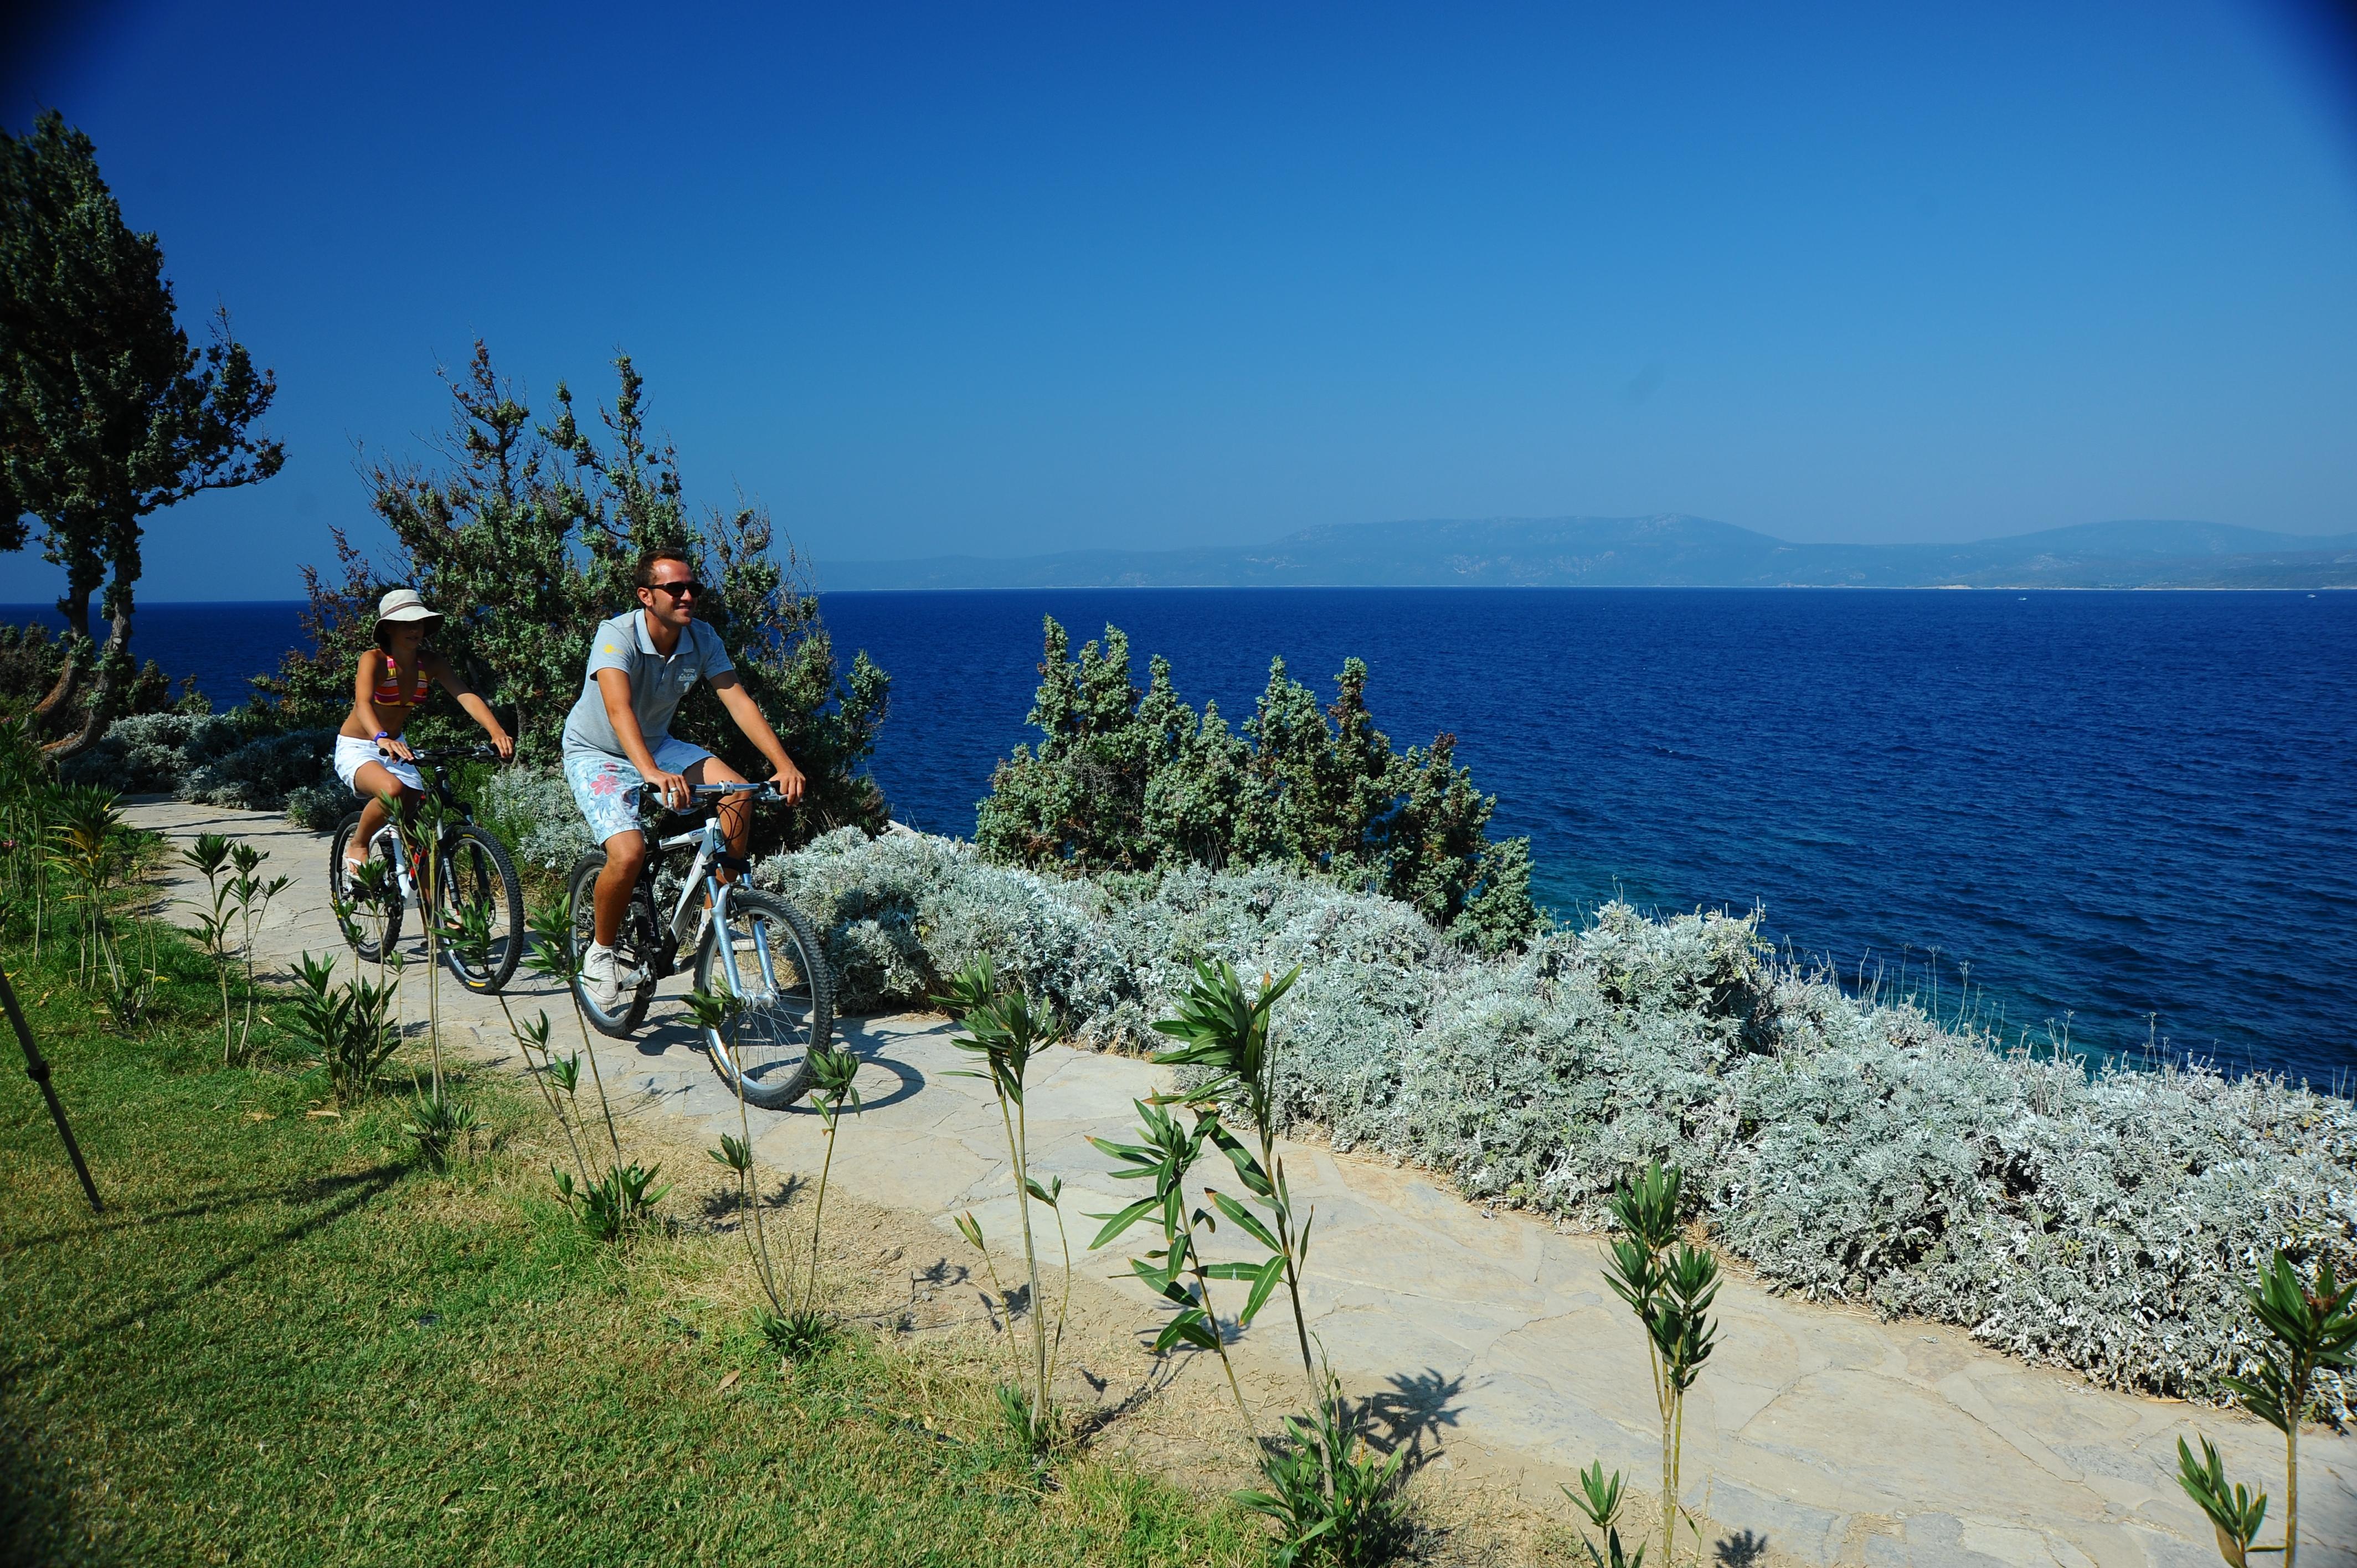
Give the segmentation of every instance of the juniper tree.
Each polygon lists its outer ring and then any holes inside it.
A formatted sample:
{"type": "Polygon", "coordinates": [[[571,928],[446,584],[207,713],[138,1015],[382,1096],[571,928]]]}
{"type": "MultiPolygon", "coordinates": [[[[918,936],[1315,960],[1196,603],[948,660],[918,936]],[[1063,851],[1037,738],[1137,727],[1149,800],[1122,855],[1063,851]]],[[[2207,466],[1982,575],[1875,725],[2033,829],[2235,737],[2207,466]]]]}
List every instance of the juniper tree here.
{"type": "Polygon", "coordinates": [[[274,381],[230,335],[226,310],[215,314],[210,341],[199,349],[179,326],[156,235],[130,230],[100,172],[91,141],[51,110],[23,137],[0,132],[0,549],[24,548],[27,517],[38,524],[43,554],[67,575],[58,607],[78,640],[38,712],[53,723],[80,709],[81,722],[50,749],[62,757],[84,749],[100,738],[135,678],[129,650],[145,518],[203,490],[253,484],[278,472],[284,452],[254,428],[274,397],[274,381]],[[91,598],[102,588],[103,646],[91,637],[91,598]]]}
{"type": "Polygon", "coordinates": [[[1491,841],[1486,830],[1496,801],[1475,789],[1448,733],[1402,756],[1375,725],[1366,701],[1367,666],[1347,659],[1328,707],[1275,660],[1254,714],[1236,734],[1211,703],[1199,717],[1176,693],[1168,661],[1157,656],[1143,691],[1131,679],[1128,639],[1113,626],[1072,658],[1065,628],[1047,618],[1040,682],[1028,720],[1041,734],[1036,748],[1019,745],[994,773],[992,794],[978,805],[975,842],[994,859],[1067,871],[1144,872],[1180,865],[1285,864],[1408,902],[1462,944],[1492,952],[1523,941],[1539,924],[1530,896],[1527,840],[1491,841]]]}

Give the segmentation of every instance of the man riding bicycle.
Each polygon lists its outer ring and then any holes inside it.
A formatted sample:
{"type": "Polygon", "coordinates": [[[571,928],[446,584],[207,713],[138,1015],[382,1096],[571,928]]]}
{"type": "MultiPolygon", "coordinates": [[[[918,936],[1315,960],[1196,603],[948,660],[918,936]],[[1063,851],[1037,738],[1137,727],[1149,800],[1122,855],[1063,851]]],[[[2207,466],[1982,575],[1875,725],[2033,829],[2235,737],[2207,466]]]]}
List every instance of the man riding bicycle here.
{"type": "MultiPolygon", "coordinates": [[[[747,782],[723,760],[668,733],[678,705],[699,677],[707,680],[738,728],[772,766],[772,787],[791,804],[802,796],[803,778],[738,677],[717,633],[696,618],[695,605],[705,595],[687,559],[675,550],[656,549],[643,555],[634,575],[640,608],[601,622],[592,635],[582,693],[570,712],[563,734],[563,768],[577,805],[607,854],[595,887],[594,940],[584,957],[583,979],[592,1002],[603,1011],[616,1007],[624,985],[614,947],[648,849],[637,815],[637,795],[645,787],[673,810],[687,804],[689,786],[747,782]]],[[[750,828],[750,797],[737,794],[725,799],[719,813],[730,851],[720,865],[720,880],[731,883],[743,869],[750,828]]]]}

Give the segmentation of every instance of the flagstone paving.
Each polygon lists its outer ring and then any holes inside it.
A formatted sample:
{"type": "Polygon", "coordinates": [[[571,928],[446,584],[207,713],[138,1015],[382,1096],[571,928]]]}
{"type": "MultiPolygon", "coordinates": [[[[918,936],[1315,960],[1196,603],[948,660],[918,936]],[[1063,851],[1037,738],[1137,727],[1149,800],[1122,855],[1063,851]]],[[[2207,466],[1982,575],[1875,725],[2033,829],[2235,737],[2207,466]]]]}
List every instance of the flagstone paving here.
{"type": "MultiPolygon", "coordinates": [[[[2229,1412],[2115,1392],[1989,1351],[1949,1326],[1889,1321],[1775,1296],[1736,1271],[1721,1292],[1719,1346],[1688,1406],[1686,1472],[1720,1527],[1719,1562],[1746,1565],[1770,1554],[1806,1563],[1965,1568],[2053,1563],[2067,1568],[2202,1568],[2218,1561],[2212,1529],[2175,1483],[2176,1439],[2198,1427],[2220,1444],[2233,1474],[2280,1492],[2282,1446],[2274,1431],[2229,1412]]],[[[1593,1458],[1631,1472],[1640,1490],[1659,1462],[1652,1391],[1633,1326],[1604,1283],[1598,1237],[1466,1203],[1427,1175],[1302,1144],[1285,1145],[1294,1188],[1317,1212],[1307,1306],[1340,1377],[1415,1430],[1422,1454],[1480,1453],[1538,1497],[1593,1458]]],[[[952,1074],[962,1064],[939,1017],[900,1015],[845,1020],[838,1038],[863,1058],[864,1116],[835,1158],[834,1179],[864,1198],[928,1215],[945,1232],[968,1209],[998,1239],[1014,1235],[1012,1181],[988,1086],[952,1074]]],[[[1122,1137],[1161,1076],[1143,1061],[1054,1047],[1028,1096],[1038,1174],[1063,1177],[1069,1212],[1109,1211],[1125,1202],[1087,1136],[1122,1137]]],[[[325,839],[265,815],[161,801],[132,807],[133,821],[179,840],[222,831],[271,852],[270,870],[295,877],[259,943],[266,961],[343,950],[325,901],[325,839]]],[[[642,1095],[641,1113],[677,1116],[703,1138],[736,1125],[737,1109],[679,1021],[673,981],[641,1039],[597,1042],[606,1078],[642,1095]]],[[[2357,1436],[2311,1430],[2302,1440],[2303,1563],[2357,1566],[2357,1436]]],[[[477,1060],[521,1067],[496,1002],[443,985],[442,1010],[477,1060]]],[[[789,1168],[815,1163],[816,1116],[751,1112],[762,1157],[789,1168]]],[[[1291,1347],[1256,1330],[1240,1352],[1273,1380],[1291,1347]]],[[[526,1016],[563,999],[522,975],[510,991],[526,1016]]],[[[1110,1276],[1122,1261],[1112,1251],[1075,1266],[1110,1276]]]]}

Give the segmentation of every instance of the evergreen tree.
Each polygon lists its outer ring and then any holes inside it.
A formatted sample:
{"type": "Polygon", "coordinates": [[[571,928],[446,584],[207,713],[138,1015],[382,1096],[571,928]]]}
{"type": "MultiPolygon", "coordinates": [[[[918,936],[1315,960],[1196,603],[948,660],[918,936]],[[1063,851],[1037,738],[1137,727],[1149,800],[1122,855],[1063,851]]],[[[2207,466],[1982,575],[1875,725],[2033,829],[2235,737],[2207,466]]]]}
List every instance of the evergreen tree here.
{"type": "MultiPolygon", "coordinates": [[[[641,551],[658,545],[683,551],[716,592],[696,603],[809,783],[800,806],[758,817],[765,843],[800,843],[837,825],[885,826],[888,808],[860,766],[872,749],[887,703],[888,678],[859,653],[842,679],[815,599],[800,582],[800,563],[759,506],[691,515],[675,451],[648,435],[643,381],[627,355],[617,359],[617,399],[596,416],[604,438],[590,434],[564,382],[555,387],[554,420],[541,426],[479,342],[464,374],[447,378],[454,414],[436,467],[381,461],[368,472],[372,509],[395,540],[396,556],[378,564],[331,530],[338,559],[332,578],[307,566],[308,651],[290,651],[277,674],[256,683],[286,724],[338,723],[350,703],[355,660],[371,640],[377,596],[391,585],[412,585],[446,618],[434,641],[500,712],[527,759],[554,766],[565,716],[582,690],[590,632],[598,621],[636,606],[632,579],[641,551]]],[[[705,684],[683,706],[677,727],[753,778],[762,763],[705,684]]],[[[431,708],[420,720],[419,738],[458,737],[458,723],[431,708]]]]}
{"type": "Polygon", "coordinates": [[[1143,693],[1129,679],[1129,641],[1116,627],[1071,658],[1067,631],[1049,617],[1039,689],[1028,721],[1041,732],[1036,747],[1021,745],[995,770],[992,793],[977,806],[976,843],[994,858],[1050,870],[1135,873],[1188,863],[1213,867],[1276,863],[1405,900],[1465,946],[1492,952],[1524,941],[1540,925],[1530,897],[1528,840],[1490,841],[1486,829],[1495,804],[1454,761],[1454,736],[1400,756],[1375,725],[1365,700],[1368,672],[1361,660],[1347,660],[1329,708],[1275,660],[1266,687],[1239,736],[1210,703],[1200,718],[1176,694],[1167,660],[1155,658],[1143,693]]]}
{"type": "Polygon", "coordinates": [[[0,132],[0,548],[24,548],[28,517],[38,524],[44,556],[65,570],[67,585],[58,605],[78,641],[38,711],[52,724],[77,714],[80,721],[50,749],[61,757],[85,748],[102,735],[135,680],[129,650],[145,518],[202,490],[255,483],[278,472],[284,453],[253,429],[274,396],[274,381],[230,335],[225,310],[215,317],[210,341],[199,349],[178,325],[156,235],[130,231],[100,172],[91,141],[51,110],[23,137],[0,132]],[[102,588],[105,641],[92,655],[91,597],[102,588]]]}

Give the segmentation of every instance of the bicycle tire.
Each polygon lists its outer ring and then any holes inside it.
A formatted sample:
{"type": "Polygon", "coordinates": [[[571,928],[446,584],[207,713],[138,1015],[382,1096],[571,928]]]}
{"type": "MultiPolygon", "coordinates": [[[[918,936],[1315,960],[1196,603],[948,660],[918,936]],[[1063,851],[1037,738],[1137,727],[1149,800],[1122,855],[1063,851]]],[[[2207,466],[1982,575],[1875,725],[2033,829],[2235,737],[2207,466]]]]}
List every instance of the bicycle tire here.
{"type": "Polygon", "coordinates": [[[727,937],[733,966],[722,959],[720,923],[708,921],[698,948],[694,973],[697,989],[712,995],[736,994],[746,999],[728,1041],[713,1029],[703,1031],[706,1054],[716,1074],[750,1106],[775,1111],[788,1110],[809,1090],[815,1054],[831,1048],[833,1016],[832,975],[813,928],[798,909],[771,895],[738,887],[730,891],[727,937]],[[745,974],[746,959],[753,960],[754,974],[745,974]]]}
{"type": "MultiPolygon", "coordinates": [[[[377,963],[398,947],[405,906],[396,881],[390,884],[393,895],[355,911],[352,926],[344,934],[362,962],[377,963]]],[[[362,812],[354,810],[340,822],[330,839],[328,874],[329,886],[334,898],[349,901],[352,899],[346,857],[350,840],[359,828],[362,812]]],[[[381,830],[370,854],[384,865],[388,877],[394,876],[399,847],[388,825],[381,830]]]]}
{"type": "MultiPolygon", "coordinates": [[[[576,977],[573,988],[576,1001],[591,1027],[611,1037],[627,1038],[643,1024],[657,985],[653,961],[655,929],[651,898],[643,880],[634,889],[616,943],[617,961],[624,970],[635,967],[643,977],[640,985],[622,995],[619,1011],[609,1014],[594,1005],[584,980],[576,977]]],[[[572,942],[576,960],[586,953],[594,938],[594,888],[607,861],[603,849],[587,852],[576,861],[568,877],[573,914],[572,942]]]]}
{"type": "Polygon", "coordinates": [[[478,994],[495,994],[511,979],[522,955],[526,926],[521,879],[499,838],[477,824],[466,823],[451,832],[442,844],[436,889],[446,929],[457,924],[458,911],[471,902],[484,908],[491,940],[488,961],[479,965],[468,960],[453,942],[440,943],[445,962],[462,986],[478,994]]]}

